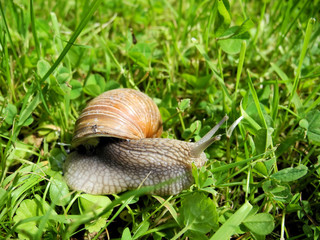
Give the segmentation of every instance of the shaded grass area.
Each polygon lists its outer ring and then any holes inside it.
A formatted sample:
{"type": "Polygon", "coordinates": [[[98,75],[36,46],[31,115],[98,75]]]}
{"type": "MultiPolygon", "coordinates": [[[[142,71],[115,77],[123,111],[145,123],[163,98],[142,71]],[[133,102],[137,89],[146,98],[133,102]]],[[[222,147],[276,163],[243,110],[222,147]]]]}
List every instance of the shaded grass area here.
{"type": "Polygon", "coordinates": [[[320,100],[319,1],[165,1],[31,1],[1,1],[0,66],[0,159],[0,234],[1,238],[60,239],[76,238],[167,239],[227,239],[231,236],[248,239],[301,238],[319,239],[319,186],[320,100]],[[221,140],[206,151],[209,160],[205,167],[193,170],[195,185],[178,195],[164,197],[145,195],[150,189],[143,189],[111,196],[94,196],[69,190],[63,180],[62,165],[69,151],[75,121],[88,101],[104,91],[122,87],[138,89],[152,97],[159,107],[164,123],[164,136],[189,141],[197,141],[227,113],[230,118],[221,140]],[[245,117],[230,137],[226,132],[228,126],[240,116],[245,117]]]}

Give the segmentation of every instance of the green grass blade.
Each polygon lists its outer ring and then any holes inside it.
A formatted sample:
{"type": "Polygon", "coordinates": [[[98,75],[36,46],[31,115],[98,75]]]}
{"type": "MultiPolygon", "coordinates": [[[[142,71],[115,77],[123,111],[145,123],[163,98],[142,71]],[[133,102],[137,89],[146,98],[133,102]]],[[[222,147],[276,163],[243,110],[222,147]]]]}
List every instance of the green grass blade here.
{"type": "Polygon", "coordinates": [[[320,85],[318,85],[318,87],[317,85],[305,100],[303,103],[304,107],[306,107],[308,103],[311,99],[314,99],[319,92],[320,90],[320,85]]]}
{"type": "Polygon", "coordinates": [[[290,96],[289,107],[294,94],[298,89],[302,65],[307,51],[309,42],[312,32],[313,27],[315,23],[315,19],[314,18],[310,18],[312,19],[309,19],[308,23],[304,40],[302,50],[300,55],[298,67],[297,69],[293,87],[293,89],[290,96]]]}
{"type": "Polygon", "coordinates": [[[22,126],[25,122],[31,115],[40,102],[40,98],[39,95],[36,95],[32,101],[30,103],[20,114],[19,123],[18,121],[18,126],[22,126]]]}
{"type": "MultiPolygon", "coordinates": [[[[73,232],[81,225],[89,222],[103,215],[112,209],[116,206],[120,204],[124,207],[129,203],[132,198],[143,195],[149,192],[155,188],[153,187],[144,187],[136,190],[130,191],[129,191],[123,194],[119,197],[112,201],[113,202],[109,205],[102,211],[98,214],[94,216],[85,216],[81,217],[78,221],[73,221],[75,222],[71,223],[66,233],[69,239],[71,233],[75,233],[73,232]]],[[[110,220],[109,225],[111,222],[110,220]]]]}
{"type": "Polygon", "coordinates": [[[244,220],[250,212],[252,208],[252,205],[248,202],[244,204],[230,217],[218,230],[210,239],[211,240],[225,240],[230,239],[231,236],[236,233],[236,229],[244,220]]]}
{"type": "MultiPolygon", "coordinates": [[[[60,29],[58,21],[55,13],[53,12],[51,12],[50,15],[54,33],[54,38],[56,43],[56,47],[59,53],[63,51],[63,42],[62,44],[60,29]]],[[[70,62],[68,56],[69,55],[65,55],[64,59],[63,60],[65,65],[70,69],[70,62]]]]}
{"type": "Polygon", "coordinates": [[[30,0],[30,10],[31,24],[32,32],[35,44],[35,46],[37,54],[38,59],[42,58],[41,57],[41,52],[38,38],[36,29],[35,24],[36,26],[35,21],[35,19],[33,5],[33,0],[30,0]]]}
{"type": "Polygon", "coordinates": [[[226,97],[231,101],[232,99],[225,85],[225,84],[216,69],[216,68],[205,51],[201,45],[196,42],[196,40],[195,39],[194,45],[198,50],[200,53],[204,58],[206,62],[209,66],[212,71],[213,74],[218,81],[226,97]]]}
{"type": "Polygon", "coordinates": [[[247,70],[248,76],[248,84],[249,88],[254,100],[258,113],[258,114],[263,125],[262,127],[267,129],[267,126],[266,121],[263,115],[259,100],[256,92],[254,87],[250,76],[250,72],[248,71],[247,70]]]}
{"type": "Polygon", "coordinates": [[[306,109],[305,113],[307,113],[313,109],[315,109],[320,103],[320,97],[319,97],[306,109]]]}
{"type": "MultiPolygon", "coordinates": [[[[276,64],[272,63],[270,63],[272,67],[272,68],[277,74],[284,82],[288,90],[288,92],[292,93],[293,89],[293,87],[286,73],[284,73],[280,67],[276,64]]],[[[295,105],[297,109],[302,109],[302,104],[300,99],[297,93],[294,93],[292,100],[293,104],[295,105]]]]}
{"type": "MultiPolygon", "coordinates": [[[[12,48],[11,50],[13,54],[14,58],[16,61],[21,75],[23,80],[25,79],[24,72],[17,54],[15,45],[13,42],[9,29],[5,15],[3,9],[1,1],[0,4],[0,10],[4,27],[5,27],[5,30],[8,36],[9,41],[12,48]]],[[[12,94],[14,101],[16,101],[15,91],[14,91],[10,94],[12,94]]],[[[13,88],[12,84],[9,85],[13,88]]],[[[8,74],[8,77],[10,77],[10,74],[8,74]]]]}
{"type": "Polygon", "coordinates": [[[246,41],[242,41],[241,46],[240,54],[239,58],[239,62],[237,68],[236,82],[234,95],[233,102],[235,103],[236,101],[238,90],[240,80],[242,72],[244,60],[245,59],[246,45],[246,41]]]}
{"type": "MultiPolygon", "coordinates": [[[[261,129],[261,127],[254,119],[250,117],[244,109],[242,105],[242,101],[240,104],[240,108],[241,114],[244,118],[245,119],[250,123],[250,125],[252,128],[250,132],[255,135],[257,132],[257,131],[261,129]]],[[[248,130],[250,130],[249,128],[248,130]]]]}
{"type": "Polygon", "coordinates": [[[2,51],[3,51],[2,59],[3,63],[2,68],[3,66],[3,74],[6,80],[6,82],[4,82],[4,86],[6,83],[8,87],[9,85],[10,95],[7,96],[7,100],[8,100],[13,97],[13,101],[16,102],[16,96],[15,92],[13,79],[12,79],[10,71],[10,64],[9,51],[8,49],[6,36],[4,33],[1,40],[1,45],[4,46],[2,51]]]}
{"type": "Polygon", "coordinates": [[[262,21],[263,21],[266,9],[267,2],[263,2],[265,3],[262,5],[259,21],[256,33],[253,40],[253,43],[255,46],[258,40],[259,35],[261,30],[262,25],[262,21]]]}
{"type": "Polygon", "coordinates": [[[110,49],[107,43],[103,38],[99,37],[97,37],[98,40],[100,44],[100,46],[104,48],[106,52],[106,53],[113,61],[120,72],[122,74],[126,73],[125,72],[125,70],[118,61],[111,50],[110,49]]]}
{"type": "Polygon", "coordinates": [[[276,81],[273,86],[274,86],[273,96],[272,107],[272,112],[271,114],[273,121],[277,121],[276,120],[278,114],[279,102],[280,97],[279,96],[279,84],[277,78],[276,81]]]}
{"type": "Polygon", "coordinates": [[[73,45],[73,44],[84,28],[89,21],[91,17],[94,13],[100,4],[102,0],[94,0],[93,2],[84,16],[84,17],[77,28],[74,32],[61,53],[58,58],[51,67],[41,80],[41,83],[45,81],[53,72],[64,58],[65,56],[73,45]]]}
{"type": "Polygon", "coordinates": [[[276,47],[276,50],[283,42],[283,41],[286,37],[292,28],[299,18],[299,17],[303,12],[307,5],[308,3],[309,5],[310,1],[305,1],[304,5],[301,8],[297,3],[293,8],[289,7],[287,9],[287,18],[283,21],[282,22],[282,32],[284,32],[284,28],[287,28],[286,32],[283,34],[281,34],[281,37],[279,42],[276,47]],[[297,8],[296,11],[299,11],[296,15],[294,19],[292,19],[292,12],[294,12],[295,8],[297,8]]]}
{"type": "Polygon", "coordinates": [[[262,158],[266,158],[268,155],[273,154],[274,150],[270,150],[266,152],[255,156],[250,158],[233,163],[232,163],[218,167],[214,168],[215,169],[209,170],[213,173],[215,173],[228,170],[229,169],[242,166],[243,165],[254,160],[255,160],[259,159],[259,162],[261,157],[262,158]]]}

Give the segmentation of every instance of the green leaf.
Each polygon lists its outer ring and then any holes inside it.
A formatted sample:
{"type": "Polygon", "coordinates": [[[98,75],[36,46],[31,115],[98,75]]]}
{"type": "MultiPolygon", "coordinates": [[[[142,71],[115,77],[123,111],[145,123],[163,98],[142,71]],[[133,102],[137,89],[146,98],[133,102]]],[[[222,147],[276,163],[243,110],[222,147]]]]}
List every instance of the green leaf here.
{"type": "Polygon", "coordinates": [[[291,201],[292,195],[289,184],[284,183],[280,183],[273,180],[268,180],[263,183],[262,187],[265,193],[271,198],[277,201],[278,201],[287,203],[291,201]]]}
{"type": "MultiPolygon", "coordinates": [[[[23,200],[16,212],[16,214],[13,219],[16,224],[20,221],[36,216],[40,213],[42,214],[42,209],[37,205],[35,201],[30,199],[25,199],[27,200],[23,200]]],[[[28,239],[30,238],[37,233],[38,228],[36,222],[32,221],[32,222],[23,223],[17,226],[15,230],[19,235],[20,240],[21,239],[28,239]]]]}
{"type": "Polygon", "coordinates": [[[71,76],[70,70],[65,67],[59,67],[56,75],[57,80],[59,84],[61,84],[67,82],[71,76]]]}
{"type": "Polygon", "coordinates": [[[149,63],[151,59],[151,49],[148,44],[144,43],[139,43],[130,48],[128,53],[130,58],[136,63],[141,66],[146,68],[147,67],[149,66],[149,63]]]}
{"type": "MultiPolygon", "coordinates": [[[[56,97],[60,96],[64,96],[66,93],[63,89],[65,84],[60,84],[57,79],[56,77],[50,77],[50,87],[58,96],[56,97]]],[[[65,90],[67,90],[66,88],[65,90]]]]}
{"type": "Polygon", "coordinates": [[[298,67],[296,70],[295,78],[294,80],[293,89],[290,93],[289,107],[293,97],[297,92],[300,81],[300,79],[301,69],[307,52],[310,39],[312,34],[312,30],[315,24],[316,20],[315,18],[310,18],[307,25],[307,28],[304,35],[304,40],[301,52],[300,51],[300,55],[298,67]]]}
{"type": "MultiPolygon", "coordinates": [[[[111,201],[107,196],[103,196],[87,194],[82,194],[81,196],[80,194],[79,200],[80,206],[83,212],[94,212],[97,214],[98,214],[103,211],[103,209],[107,207],[111,202],[111,201]]],[[[109,217],[112,212],[112,210],[111,210],[108,212],[101,216],[107,218],[109,217]]]]}
{"type": "Polygon", "coordinates": [[[307,130],[309,126],[309,124],[307,120],[305,119],[301,119],[299,122],[299,126],[307,130]]]}
{"type": "Polygon", "coordinates": [[[267,235],[271,233],[273,231],[274,227],[274,220],[271,214],[265,213],[260,213],[252,216],[250,216],[244,220],[243,224],[251,231],[259,235],[267,235]]]}
{"type": "Polygon", "coordinates": [[[171,115],[167,108],[163,107],[159,107],[159,110],[161,114],[161,116],[164,122],[171,117],[171,115]]]}
{"type": "Polygon", "coordinates": [[[202,233],[206,233],[217,226],[218,222],[218,213],[217,215],[215,204],[212,199],[208,198],[204,193],[196,192],[184,198],[181,204],[180,213],[178,220],[180,224],[186,226],[189,230],[202,233]]]}
{"type": "Polygon", "coordinates": [[[286,182],[294,181],[302,177],[308,173],[308,169],[307,167],[303,165],[300,165],[294,168],[289,168],[283,169],[271,175],[271,178],[275,179],[279,181],[286,182]]]}
{"type": "Polygon", "coordinates": [[[66,158],[66,156],[64,152],[59,148],[53,148],[50,152],[49,162],[50,162],[51,169],[54,171],[61,171],[63,167],[63,164],[66,158]]]}
{"type": "Polygon", "coordinates": [[[204,240],[208,240],[208,236],[207,238],[206,234],[201,233],[197,232],[190,232],[189,236],[190,236],[189,238],[185,238],[185,239],[204,240]]]}
{"type": "Polygon", "coordinates": [[[245,111],[243,105],[241,102],[240,107],[241,115],[245,118],[242,120],[242,124],[246,125],[246,127],[250,133],[251,132],[254,135],[258,134],[257,133],[261,128],[261,126],[248,114],[246,110],[245,111]]]}
{"type": "Polygon", "coordinates": [[[13,147],[7,159],[10,160],[15,160],[26,159],[31,156],[30,151],[32,151],[33,146],[31,145],[26,144],[16,140],[14,148],[13,147]]]}
{"type": "Polygon", "coordinates": [[[241,26],[233,26],[227,29],[223,34],[218,40],[235,39],[239,39],[243,40],[245,39],[249,39],[250,37],[249,33],[246,32],[247,29],[243,29],[241,24],[241,26]]]}
{"type": "Polygon", "coordinates": [[[81,96],[82,92],[82,85],[79,81],[75,80],[71,80],[69,84],[70,84],[72,88],[70,92],[70,99],[73,100],[81,96]]]}
{"type": "Polygon", "coordinates": [[[293,133],[295,134],[290,136],[290,135],[285,138],[278,147],[276,151],[276,156],[278,157],[282,155],[283,154],[288,152],[295,142],[300,140],[303,139],[303,135],[297,131],[293,133]]]}
{"type": "Polygon", "coordinates": [[[106,224],[106,219],[104,218],[99,218],[94,221],[87,224],[86,225],[86,229],[91,233],[96,233],[100,231],[106,224]]]}
{"type": "Polygon", "coordinates": [[[239,53],[241,49],[241,45],[242,41],[241,39],[231,39],[231,38],[229,39],[219,40],[218,42],[220,46],[223,51],[229,54],[237,54],[239,53]]]}
{"type": "Polygon", "coordinates": [[[320,143],[320,112],[319,110],[316,110],[309,112],[306,117],[306,119],[308,122],[308,128],[307,135],[309,139],[318,143],[320,143]]]}
{"type": "Polygon", "coordinates": [[[265,176],[269,175],[268,174],[268,171],[266,165],[262,162],[257,162],[254,167],[255,171],[256,170],[265,176]]]}
{"type": "Polygon", "coordinates": [[[42,78],[47,73],[51,66],[50,65],[47,61],[43,60],[39,60],[37,63],[37,71],[38,75],[42,78]]]}
{"type": "Polygon", "coordinates": [[[137,228],[133,237],[133,239],[138,239],[143,235],[144,235],[147,230],[149,229],[150,223],[147,221],[143,221],[142,224],[140,224],[138,228],[137,228]]]}
{"type": "Polygon", "coordinates": [[[95,97],[101,94],[101,88],[97,85],[90,84],[92,85],[87,85],[83,88],[83,92],[84,92],[89,95],[95,97]]]}
{"type": "Polygon", "coordinates": [[[271,144],[272,142],[272,138],[271,134],[273,133],[273,129],[272,128],[264,129],[266,128],[262,128],[258,130],[254,140],[256,148],[256,150],[258,154],[264,153],[271,144]]]}
{"type": "Polygon", "coordinates": [[[187,73],[183,73],[181,76],[183,79],[187,81],[190,85],[195,86],[196,86],[197,82],[197,77],[193,75],[187,73]]]}
{"type": "Polygon", "coordinates": [[[106,82],[106,87],[105,91],[111,90],[114,89],[120,88],[120,84],[117,82],[113,80],[108,80],[110,81],[106,82]]]}
{"type": "Polygon", "coordinates": [[[201,129],[201,125],[202,127],[201,121],[197,120],[191,124],[190,127],[190,131],[195,134],[199,134],[199,133],[201,129]]]}
{"type": "Polygon", "coordinates": [[[8,193],[4,188],[0,187],[0,209],[2,209],[3,205],[5,205],[7,201],[8,195],[9,195],[8,193]]]}
{"type": "Polygon", "coordinates": [[[202,89],[207,86],[212,76],[210,75],[206,75],[201,77],[197,77],[193,75],[186,73],[184,73],[180,76],[185,80],[186,80],[188,84],[189,84],[197,89],[202,89]]]}
{"type": "Polygon", "coordinates": [[[190,107],[190,99],[184,99],[180,101],[178,105],[178,108],[183,112],[188,108],[190,107]]]}
{"type": "Polygon", "coordinates": [[[70,202],[71,196],[69,193],[69,189],[66,183],[63,179],[61,175],[58,173],[51,178],[51,183],[49,191],[49,196],[53,203],[59,206],[64,206],[70,202]]]}
{"type": "Polygon", "coordinates": [[[222,35],[228,28],[229,27],[231,22],[230,9],[229,2],[226,0],[218,0],[217,3],[217,16],[215,20],[214,27],[215,30],[214,30],[216,37],[218,37],[222,35]]]}
{"type": "Polygon", "coordinates": [[[40,97],[38,93],[29,104],[20,114],[20,116],[18,124],[19,126],[24,125],[25,125],[26,120],[28,119],[40,102],[40,97]]]}
{"type": "MultiPolygon", "coordinates": [[[[79,203],[81,212],[84,213],[92,212],[95,214],[99,214],[107,207],[111,204],[111,200],[106,196],[93,195],[89,194],[81,194],[79,198],[79,203]]],[[[112,208],[111,210],[105,213],[100,217],[89,223],[85,224],[86,229],[90,232],[98,232],[105,226],[107,218],[109,217],[112,212],[112,208]]]]}
{"type": "Polygon", "coordinates": [[[126,227],[123,232],[122,235],[121,240],[131,240],[132,239],[129,228],[127,227],[126,227]]]}
{"type": "Polygon", "coordinates": [[[237,31],[233,37],[239,36],[247,32],[252,28],[254,27],[254,25],[253,21],[249,18],[245,20],[237,30],[237,31]]]}
{"type": "Polygon", "coordinates": [[[95,97],[99,95],[105,91],[106,84],[104,78],[98,74],[92,74],[94,75],[90,75],[84,87],[83,91],[87,94],[91,96],[95,97]]]}
{"type": "Polygon", "coordinates": [[[34,121],[33,117],[30,116],[23,124],[22,126],[28,126],[34,121]]]}
{"type": "MultiPolygon", "coordinates": [[[[42,199],[39,195],[35,195],[35,199],[27,199],[23,200],[17,209],[16,214],[13,218],[13,221],[17,224],[18,224],[15,229],[19,236],[19,239],[33,239],[33,237],[37,232],[39,228],[39,222],[35,221],[29,221],[20,224],[19,222],[31,218],[38,216],[43,216],[45,212],[51,211],[51,215],[57,215],[57,214],[54,210],[50,208],[49,204],[42,199]]],[[[48,225],[51,222],[47,222],[44,229],[48,229],[48,225]]]]}
{"type": "Polygon", "coordinates": [[[199,185],[203,190],[206,187],[210,186],[215,183],[213,182],[215,181],[211,176],[211,172],[205,169],[206,168],[201,168],[199,175],[199,185]]]}
{"type": "Polygon", "coordinates": [[[229,54],[236,54],[240,52],[241,48],[242,41],[250,38],[250,36],[246,31],[250,29],[253,25],[251,25],[251,23],[253,24],[251,20],[249,21],[250,20],[243,22],[243,25],[239,26],[235,26],[231,27],[225,31],[218,41],[218,43],[223,51],[224,51],[229,54]]]}
{"type": "Polygon", "coordinates": [[[4,112],[4,115],[5,119],[4,119],[7,124],[12,125],[14,120],[17,115],[17,110],[16,106],[10,103],[9,103],[6,108],[4,112]]]}
{"type": "Polygon", "coordinates": [[[230,239],[231,236],[236,233],[237,228],[239,227],[242,222],[243,222],[250,212],[252,208],[252,205],[248,202],[245,203],[245,204],[241,206],[241,208],[236,211],[218,230],[210,239],[211,240],[225,240],[230,239]]]}

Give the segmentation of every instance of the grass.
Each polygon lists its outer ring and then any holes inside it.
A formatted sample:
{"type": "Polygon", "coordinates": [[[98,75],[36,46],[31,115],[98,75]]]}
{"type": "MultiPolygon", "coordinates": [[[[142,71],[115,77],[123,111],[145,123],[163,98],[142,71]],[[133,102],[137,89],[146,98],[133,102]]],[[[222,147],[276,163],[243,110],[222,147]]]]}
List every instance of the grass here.
{"type": "Polygon", "coordinates": [[[319,1],[219,1],[79,1],[11,1],[0,1],[0,54],[0,145],[0,239],[101,239],[227,239],[231,238],[254,239],[318,239],[320,234],[320,196],[319,192],[320,182],[320,100],[319,1]],[[210,159],[204,168],[193,170],[195,185],[175,196],[160,197],[145,194],[151,189],[143,189],[107,196],[95,196],[69,190],[63,179],[62,165],[69,151],[75,121],[88,101],[106,90],[120,87],[139,89],[153,98],[159,107],[164,123],[163,137],[197,141],[227,113],[229,117],[228,128],[240,115],[244,118],[229,138],[222,132],[223,137],[205,152],[210,159]]]}

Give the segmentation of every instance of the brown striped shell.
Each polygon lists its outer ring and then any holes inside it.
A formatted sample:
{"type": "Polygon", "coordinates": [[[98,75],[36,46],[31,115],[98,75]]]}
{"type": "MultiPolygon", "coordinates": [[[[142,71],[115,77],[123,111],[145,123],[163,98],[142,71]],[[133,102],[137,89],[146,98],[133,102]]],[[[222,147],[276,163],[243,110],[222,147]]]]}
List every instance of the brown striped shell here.
{"type": "Polygon", "coordinates": [[[124,139],[130,139],[153,138],[160,137],[162,130],[162,123],[161,116],[156,104],[145,94],[136,90],[130,89],[115,89],[102,94],[90,101],[81,114],[76,122],[74,136],[71,144],[75,147],[81,144],[86,144],[90,139],[98,137],[114,137],[124,139]]]}

